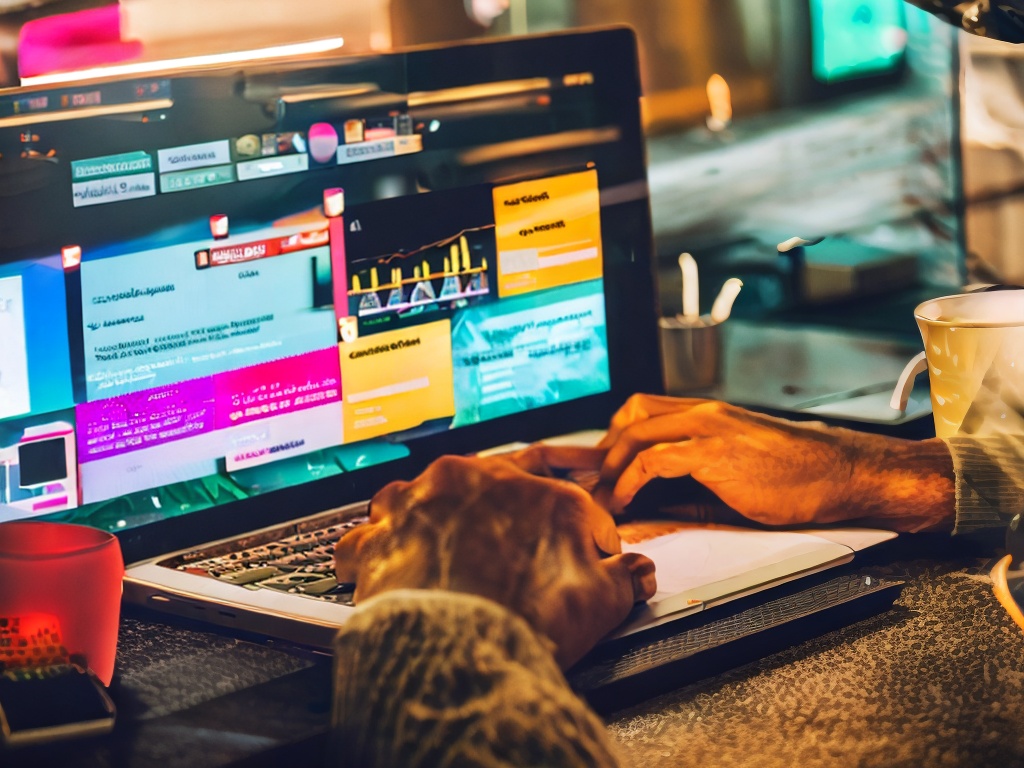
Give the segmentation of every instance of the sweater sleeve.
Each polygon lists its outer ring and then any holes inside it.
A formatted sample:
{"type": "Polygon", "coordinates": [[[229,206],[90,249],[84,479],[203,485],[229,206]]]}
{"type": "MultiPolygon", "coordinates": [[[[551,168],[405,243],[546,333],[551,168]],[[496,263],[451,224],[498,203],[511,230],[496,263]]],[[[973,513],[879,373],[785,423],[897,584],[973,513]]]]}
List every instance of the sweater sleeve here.
{"type": "Polygon", "coordinates": [[[955,476],[956,508],[956,522],[954,533],[964,533],[984,528],[1005,527],[1014,516],[1024,512],[1024,436],[999,435],[985,438],[959,437],[944,439],[952,454],[955,476]]]}
{"type": "Polygon", "coordinates": [[[471,595],[433,590],[406,590],[387,593],[363,603],[339,633],[335,643],[334,700],[330,762],[331,766],[617,766],[619,760],[601,721],[569,688],[551,653],[550,642],[536,634],[523,619],[494,602],[471,595]]]}

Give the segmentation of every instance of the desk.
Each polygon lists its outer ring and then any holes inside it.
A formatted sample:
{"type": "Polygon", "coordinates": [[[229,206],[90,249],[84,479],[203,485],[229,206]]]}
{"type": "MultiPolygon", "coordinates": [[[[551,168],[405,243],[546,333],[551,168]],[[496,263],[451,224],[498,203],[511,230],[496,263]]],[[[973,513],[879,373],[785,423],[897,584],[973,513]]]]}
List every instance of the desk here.
{"type": "MultiPolygon", "coordinates": [[[[995,766],[1024,765],[1024,635],[995,602],[987,576],[985,550],[968,548],[940,536],[905,537],[897,546],[862,560],[863,573],[908,581],[896,609],[610,715],[609,729],[631,763],[644,766],[715,765],[750,766],[876,765],[995,766]]],[[[113,694],[119,706],[118,727],[112,736],[2,755],[3,766],[190,767],[318,764],[329,716],[330,659],[240,641],[195,627],[167,624],[152,615],[132,614],[124,617],[113,694]]]]}
{"type": "Polygon", "coordinates": [[[864,573],[908,581],[896,609],[615,714],[610,724],[611,732],[636,765],[812,766],[816,765],[995,766],[1024,765],[1024,635],[996,603],[987,574],[990,561],[943,538],[926,536],[904,548],[901,559],[869,561],[864,573]]]}

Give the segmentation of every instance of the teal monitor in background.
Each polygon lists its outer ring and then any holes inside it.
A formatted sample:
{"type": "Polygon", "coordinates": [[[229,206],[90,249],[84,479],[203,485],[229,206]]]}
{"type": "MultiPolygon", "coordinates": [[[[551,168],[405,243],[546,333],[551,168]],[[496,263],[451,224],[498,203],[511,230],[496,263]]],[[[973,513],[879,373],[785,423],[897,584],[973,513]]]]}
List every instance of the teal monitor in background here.
{"type": "Polygon", "coordinates": [[[820,83],[833,83],[888,74],[897,70],[902,64],[907,44],[906,22],[902,0],[810,0],[812,76],[820,83]]]}

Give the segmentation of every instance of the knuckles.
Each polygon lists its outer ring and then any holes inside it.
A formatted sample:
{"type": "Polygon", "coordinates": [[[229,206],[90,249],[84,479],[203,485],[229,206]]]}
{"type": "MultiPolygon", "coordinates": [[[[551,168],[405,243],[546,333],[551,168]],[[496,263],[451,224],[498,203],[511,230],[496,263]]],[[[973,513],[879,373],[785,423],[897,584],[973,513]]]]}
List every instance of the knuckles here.
{"type": "Polygon", "coordinates": [[[694,406],[690,409],[690,413],[695,417],[717,417],[729,415],[733,415],[735,407],[721,401],[715,400],[708,400],[694,406]]]}

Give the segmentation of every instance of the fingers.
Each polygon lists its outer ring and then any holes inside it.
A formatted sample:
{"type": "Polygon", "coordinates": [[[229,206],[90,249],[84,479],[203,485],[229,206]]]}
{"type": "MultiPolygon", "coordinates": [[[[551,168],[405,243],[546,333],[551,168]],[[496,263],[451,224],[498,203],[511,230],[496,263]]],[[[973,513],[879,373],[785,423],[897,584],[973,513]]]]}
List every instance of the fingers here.
{"type": "Polygon", "coordinates": [[[602,553],[615,555],[621,553],[621,540],[613,518],[607,511],[588,499],[584,506],[585,521],[592,532],[594,543],[602,553]]]}
{"type": "Polygon", "coordinates": [[[636,423],[621,432],[617,440],[609,449],[601,468],[601,483],[613,483],[640,452],[659,443],[674,443],[691,437],[690,422],[685,413],[676,412],[657,416],[636,423]]]}
{"type": "Polygon", "coordinates": [[[372,534],[373,523],[367,523],[363,525],[353,529],[341,537],[335,547],[335,568],[336,578],[339,583],[356,583],[360,564],[358,558],[359,547],[364,538],[372,534]]]}
{"type": "Polygon", "coordinates": [[[658,590],[654,562],[646,556],[639,553],[631,552],[617,555],[600,561],[596,567],[606,575],[608,585],[598,604],[592,607],[596,630],[594,641],[605,636],[624,621],[636,603],[650,600],[658,590]]]}
{"type": "Polygon", "coordinates": [[[601,483],[612,486],[625,469],[640,452],[661,443],[676,443],[698,437],[727,437],[749,430],[749,412],[718,401],[681,401],[691,403],[686,409],[652,417],[632,425],[622,432],[614,445],[610,447],[601,470],[601,483]]]}
{"type": "Polygon", "coordinates": [[[709,401],[700,399],[641,394],[634,394],[613,416],[607,434],[598,445],[598,448],[607,449],[614,445],[624,431],[634,424],[641,422],[653,417],[680,412],[709,401]]]}
{"type": "Polygon", "coordinates": [[[603,449],[572,446],[558,446],[538,443],[520,451],[502,455],[498,457],[514,464],[525,471],[535,475],[550,476],[550,469],[580,470],[598,470],[601,466],[606,453],[603,449]]]}
{"type": "Polygon", "coordinates": [[[596,503],[588,492],[576,485],[557,480],[534,480],[549,485],[544,491],[544,501],[551,504],[550,514],[559,515],[575,515],[577,509],[582,517],[583,535],[588,529],[594,544],[600,552],[613,555],[621,553],[621,541],[613,518],[606,509],[596,503]]]}
{"type": "Polygon", "coordinates": [[[625,553],[594,563],[601,578],[588,580],[588,585],[574,595],[565,593],[561,606],[556,610],[557,615],[549,615],[550,623],[543,617],[551,608],[551,603],[540,609],[540,629],[556,642],[555,658],[561,668],[566,669],[585,655],[599,640],[610,632],[626,618],[635,603],[650,599],[656,592],[655,564],[649,558],[638,553],[625,553]]]}
{"type": "Polygon", "coordinates": [[[693,441],[685,441],[680,443],[659,443],[637,454],[634,459],[622,472],[607,503],[613,514],[620,512],[631,502],[639,490],[651,480],[658,477],[665,478],[682,477],[691,474],[695,461],[699,456],[699,450],[693,441]]]}
{"type": "Polygon", "coordinates": [[[655,563],[648,557],[639,553],[631,552],[601,562],[606,569],[624,568],[628,572],[632,589],[632,604],[649,600],[654,597],[657,590],[655,563]]]}
{"type": "MultiPolygon", "coordinates": [[[[521,451],[493,458],[508,463],[532,475],[548,476],[551,468],[589,470],[598,470],[606,452],[600,449],[538,444],[521,451]]],[[[562,485],[558,487],[548,487],[547,493],[562,493],[566,495],[564,505],[579,504],[582,510],[585,524],[591,531],[594,543],[600,551],[606,554],[617,554],[621,552],[621,542],[613,519],[606,510],[594,503],[588,494],[577,486],[562,485]]]]}

